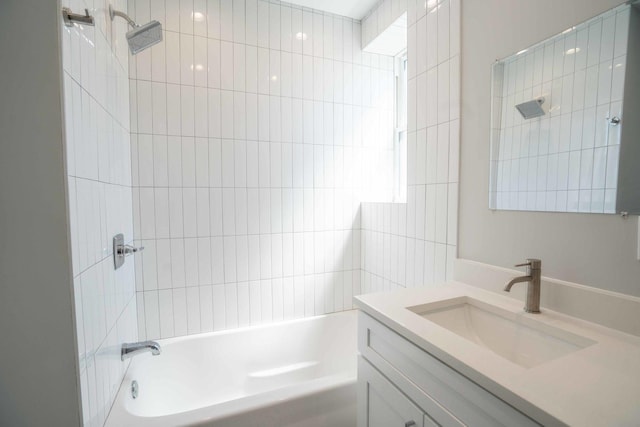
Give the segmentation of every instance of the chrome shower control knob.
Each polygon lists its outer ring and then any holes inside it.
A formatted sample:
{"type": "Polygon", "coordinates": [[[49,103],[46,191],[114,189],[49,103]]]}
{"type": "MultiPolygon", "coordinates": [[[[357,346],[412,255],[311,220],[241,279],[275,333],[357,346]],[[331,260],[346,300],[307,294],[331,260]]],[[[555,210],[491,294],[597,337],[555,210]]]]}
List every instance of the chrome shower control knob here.
{"type": "Polygon", "coordinates": [[[131,255],[144,250],[144,246],[139,247],[135,247],[124,243],[124,237],[122,233],[120,233],[113,237],[113,247],[114,267],[116,270],[121,267],[124,263],[126,256],[131,255]]]}
{"type": "Polygon", "coordinates": [[[620,124],[621,120],[618,116],[615,116],[611,118],[607,118],[608,121],[611,126],[616,126],[620,124]]]}
{"type": "Polygon", "coordinates": [[[135,247],[130,245],[124,245],[118,248],[118,254],[121,255],[128,255],[136,253],[144,250],[144,246],[139,247],[135,247]]]}

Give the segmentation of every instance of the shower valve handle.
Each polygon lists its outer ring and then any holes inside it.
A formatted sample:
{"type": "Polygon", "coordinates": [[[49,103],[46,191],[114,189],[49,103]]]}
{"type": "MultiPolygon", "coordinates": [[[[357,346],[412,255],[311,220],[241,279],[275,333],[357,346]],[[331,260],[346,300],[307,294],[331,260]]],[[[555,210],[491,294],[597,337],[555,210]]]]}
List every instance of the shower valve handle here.
{"type": "Polygon", "coordinates": [[[120,255],[128,255],[143,251],[144,250],[144,246],[139,247],[135,247],[130,245],[122,245],[124,246],[120,247],[118,251],[120,255]]]}

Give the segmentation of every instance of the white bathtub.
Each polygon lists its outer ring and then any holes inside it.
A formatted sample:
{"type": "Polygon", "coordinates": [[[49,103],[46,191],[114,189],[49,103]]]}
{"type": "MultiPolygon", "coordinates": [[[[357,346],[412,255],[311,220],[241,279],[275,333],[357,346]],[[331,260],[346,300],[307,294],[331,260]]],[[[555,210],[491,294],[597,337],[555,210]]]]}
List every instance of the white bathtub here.
{"type": "Polygon", "coordinates": [[[353,427],[356,423],[356,314],[351,311],[269,325],[162,340],[162,354],[154,357],[147,353],[134,357],[121,386],[106,424],[110,427],[135,426],[177,426],[190,425],[224,427],[353,427]],[[139,393],[136,399],[131,398],[131,385],[134,380],[138,383],[139,393]]]}

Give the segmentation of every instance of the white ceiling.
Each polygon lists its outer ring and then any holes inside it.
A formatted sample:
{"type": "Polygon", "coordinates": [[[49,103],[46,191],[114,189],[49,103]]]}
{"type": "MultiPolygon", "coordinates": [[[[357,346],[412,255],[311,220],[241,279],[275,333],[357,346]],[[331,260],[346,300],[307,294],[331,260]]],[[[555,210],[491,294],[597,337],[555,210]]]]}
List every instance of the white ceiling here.
{"type": "Polygon", "coordinates": [[[287,0],[287,2],[298,5],[324,11],[343,16],[350,17],[357,20],[361,20],[365,15],[379,0],[287,0]]]}

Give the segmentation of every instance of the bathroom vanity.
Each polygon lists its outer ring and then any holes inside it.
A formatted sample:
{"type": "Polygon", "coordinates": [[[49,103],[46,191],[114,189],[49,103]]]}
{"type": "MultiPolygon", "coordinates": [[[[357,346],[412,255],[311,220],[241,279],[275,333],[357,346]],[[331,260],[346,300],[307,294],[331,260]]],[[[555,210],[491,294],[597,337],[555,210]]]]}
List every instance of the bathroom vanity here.
{"type": "Polygon", "coordinates": [[[640,338],[542,308],[542,314],[525,313],[519,301],[458,282],[449,282],[444,287],[433,289],[408,289],[395,292],[365,295],[354,298],[360,310],[358,321],[358,427],[461,425],[486,426],[640,425],[640,338]]]}

